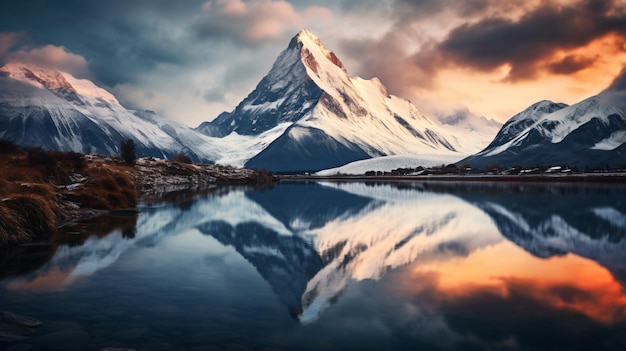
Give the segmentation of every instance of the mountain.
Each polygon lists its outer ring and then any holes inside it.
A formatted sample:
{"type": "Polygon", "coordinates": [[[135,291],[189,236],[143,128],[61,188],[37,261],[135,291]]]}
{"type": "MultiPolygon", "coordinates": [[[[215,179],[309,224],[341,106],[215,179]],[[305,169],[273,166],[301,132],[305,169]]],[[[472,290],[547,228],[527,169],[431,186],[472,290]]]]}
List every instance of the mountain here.
{"type": "Polygon", "coordinates": [[[410,101],[391,95],[378,79],[351,78],[342,63],[335,54],[327,49],[320,40],[307,30],[303,30],[292,39],[287,48],[279,56],[270,71],[250,94],[231,112],[222,113],[215,120],[201,124],[196,130],[213,137],[254,136],[275,132],[276,138],[247,162],[245,166],[281,172],[314,171],[340,166],[353,161],[386,155],[409,154],[467,155],[480,150],[486,143],[476,147],[468,133],[454,133],[422,114],[410,101]]]}
{"type": "MultiPolygon", "coordinates": [[[[398,155],[383,156],[369,159],[355,161],[335,168],[327,169],[317,172],[318,175],[325,175],[346,174],[361,175],[369,171],[377,171],[388,172],[400,168],[433,167],[455,163],[466,156],[458,154],[447,155],[441,154],[422,154],[398,155]]],[[[449,114],[435,114],[435,120],[443,129],[453,132],[458,136],[465,135],[466,150],[480,150],[490,143],[502,126],[500,122],[475,115],[467,109],[462,109],[449,114]]]]}
{"type": "Polygon", "coordinates": [[[151,156],[163,158],[169,158],[182,151],[196,161],[211,161],[218,157],[212,139],[181,124],[170,121],[150,111],[135,111],[124,108],[113,95],[88,80],[78,79],[67,73],[33,65],[17,63],[9,63],[0,68],[0,138],[7,138],[21,145],[57,150],[116,155],[121,141],[128,139],[134,139],[138,156],[151,156]]]}
{"type": "Polygon", "coordinates": [[[0,138],[9,139],[20,145],[57,150],[116,155],[121,141],[133,138],[138,156],[169,158],[182,151],[195,161],[208,162],[283,172],[316,171],[344,165],[350,162],[388,155],[419,155],[440,163],[447,163],[478,151],[487,144],[482,136],[496,134],[491,121],[467,115],[438,120],[426,117],[410,101],[391,95],[378,79],[351,78],[336,55],[324,47],[320,40],[305,29],[292,39],[286,50],[281,53],[270,71],[250,94],[230,113],[223,113],[211,122],[205,122],[195,129],[166,119],[150,111],[136,111],[125,108],[111,93],[91,82],[54,69],[16,62],[0,67],[0,138]]]}
{"type": "Polygon", "coordinates": [[[382,172],[390,172],[393,170],[401,168],[410,168],[414,169],[418,167],[435,167],[455,163],[465,156],[455,155],[428,155],[422,154],[420,155],[401,155],[383,156],[370,159],[355,161],[339,167],[323,170],[315,173],[316,175],[327,176],[331,176],[339,174],[346,175],[362,175],[369,171],[382,172]]]}
{"type": "Polygon", "coordinates": [[[446,130],[467,138],[464,142],[467,144],[466,150],[481,150],[492,141],[494,137],[502,127],[503,124],[493,119],[488,119],[483,116],[478,116],[473,113],[467,108],[463,108],[448,114],[438,113],[434,115],[434,119],[440,126],[446,130]]]}
{"type": "Polygon", "coordinates": [[[481,167],[490,163],[502,166],[554,166],[558,165],[575,166],[581,168],[620,168],[626,166],[626,88],[619,84],[621,77],[611,87],[596,95],[570,106],[549,101],[535,103],[506,122],[495,138],[484,150],[461,161],[458,163],[467,163],[475,167],[481,167]]]}

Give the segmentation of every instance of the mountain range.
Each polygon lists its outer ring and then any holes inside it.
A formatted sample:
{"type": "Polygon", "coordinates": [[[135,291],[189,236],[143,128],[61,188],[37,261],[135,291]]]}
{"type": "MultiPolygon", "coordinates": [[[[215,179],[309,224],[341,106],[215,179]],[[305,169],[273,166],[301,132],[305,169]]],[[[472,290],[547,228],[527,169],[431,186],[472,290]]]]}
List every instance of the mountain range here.
{"type": "Polygon", "coordinates": [[[507,121],[490,144],[484,150],[461,161],[458,163],[467,163],[475,167],[482,167],[489,163],[505,166],[547,166],[564,165],[582,168],[622,168],[626,166],[626,90],[612,87],[596,95],[570,106],[550,101],[542,101],[532,105],[507,121]]]}
{"type": "Polygon", "coordinates": [[[181,124],[165,119],[150,111],[135,111],[124,108],[112,94],[87,80],[75,78],[67,73],[26,64],[10,63],[0,68],[0,138],[10,139],[20,145],[56,150],[113,155],[118,154],[120,142],[132,138],[135,142],[137,155],[170,158],[182,151],[196,161],[210,161],[216,157],[210,139],[181,124]]]}
{"type": "Polygon", "coordinates": [[[10,63],[0,68],[0,138],[9,139],[20,145],[76,152],[116,155],[123,140],[134,139],[138,156],[171,158],[180,151],[198,162],[225,164],[288,173],[316,171],[342,166],[351,162],[394,155],[391,160],[411,160],[416,163],[468,163],[477,168],[491,163],[503,166],[563,165],[596,168],[616,168],[626,165],[626,89],[622,81],[624,74],[611,87],[597,95],[571,106],[545,101],[537,103],[513,117],[504,125],[466,111],[429,117],[422,113],[410,101],[391,95],[379,79],[351,77],[338,57],[326,48],[318,37],[304,29],[292,39],[288,46],[278,57],[270,71],[236,108],[194,128],[166,119],[153,112],[126,109],[112,94],[88,80],[78,79],[67,73],[23,63],[10,63]]]}

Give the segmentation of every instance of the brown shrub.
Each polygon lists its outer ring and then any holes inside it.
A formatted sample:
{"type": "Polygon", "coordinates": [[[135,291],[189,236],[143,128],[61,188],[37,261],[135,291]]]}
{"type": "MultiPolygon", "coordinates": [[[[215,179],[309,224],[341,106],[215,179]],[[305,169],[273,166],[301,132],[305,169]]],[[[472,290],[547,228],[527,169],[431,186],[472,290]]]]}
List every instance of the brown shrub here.
{"type": "Polygon", "coordinates": [[[131,176],[122,170],[109,167],[103,165],[99,165],[86,170],[90,180],[84,187],[79,189],[75,192],[76,200],[71,200],[83,203],[83,207],[89,207],[99,209],[116,209],[136,206],[138,196],[133,179],[131,176]]]}
{"type": "Polygon", "coordinates": [[[28,149],[27,154],[27,161],[29,166],[35,166],[46,165],[53,162],[53,159],[51,153],[41,148],[31,148],[33,149],[28,149]]]}
{"type": "Polygon", "coordinates": [[[23,183],[19,185],[19,193],[24,194],[28,194],[41,196],[48,201],[56,201],[56,195],[55,188],[51,184],[41,183],[23,183]]]}
{"type": "Polygon", "coordinates": [[[117,172],[115,176],[115,180],[119,187],[123,189],[134,189],[135,187],[133,179],[130,175],[124,172],[117,172]]]}
{"type": "Polygon", "coordinates": [[[60,184],[66,184],[71,181],[70,177],[71,173],[81,172],[85,169],[86,163],[83,155],[78,153],[72,152],[50,151],[39,148],[35,148],[27,150],[26,162],[30,169],[37,169],[41,176],[46,181],[51,181],[60,184]]]}
{"type": "Polygon", "coordinates": [[[13,192],[15,187],[13,182],[6,181],[3,174],[0,174],[0,196],[4,196],[9,194],[13,192]]]}
{"type": "Polygon", "coordinates": [[[4,206],[3,202],[0,202],[0,245],[13,244],[19,242],[23,242],[28,241],[29,237],[20,225],[18,219],[13,211],[5,206],[4,206]]]}
{"type": "Polygon", "coordinates": [[[119,186],[112,175],[104,175],[98,179],[94,179],[92,183],[89,185],[96,187],[112,192],[116,192],[119,191],[119,186]]]}
{"type": "Polygon", "coordinates": [[[32,168],[15,166],[16,167],[9,167],[4,169],[3,173],[5,180],[10,181],[14,181],[34,183],[41,183],[44,181],[41,173],[37,170],[32,168]]]}
{"type": "Polygon", "coordinates": [[[64,199],[80,204],[82,208],[103,209],[108,209],[106,199],[102,197],[102,193],[93,188],[91,189],[82,189],[74,193],[66,195],[64,199]]]}
{"type": "Polygon", "coordinates": [[[22,242],[39,238],[48,238],[56,231],[56,221],[55,210],[58,210],[56,203],[48,201],[42,197],[37,195],[19,195],[12,198],[5,200],[1,203],[6,210],[7,218],[9,218],[6,223],[7,230],[7,234],[3,235],[9,237],[8,243],[15,243],[22,242]],[[10,218],[12,213],[13,219],[10,218]]]}
{"type": "Polygon", "coordinates": [[[126,208],[135,207],[137,204],[138,195],[136,190],[133,188],[128,189],[128,188],[122,190],[122,194],[126,200],[126,208]]]}
{"type": "Polygon", "coordinates": [[[108,203],[108,207],[111,208],[122,208],[127,207],[126,204],[126,200],[124,196],[119,192],[109,192],[106,199],[108,203]]]}

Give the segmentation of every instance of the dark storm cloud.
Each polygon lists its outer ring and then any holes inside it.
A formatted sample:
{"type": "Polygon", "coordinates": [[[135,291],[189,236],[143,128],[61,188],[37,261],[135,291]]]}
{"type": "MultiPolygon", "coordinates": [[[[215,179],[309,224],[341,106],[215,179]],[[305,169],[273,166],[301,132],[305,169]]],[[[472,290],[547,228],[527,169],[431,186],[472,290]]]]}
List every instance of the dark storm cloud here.
{"type": "Polygon", "coordinates": [[[505,1],[497,0],[467,0],[463,1],[453,0],[393,0],[394,16],[399,22],[412,22],[433,16],[446,11],[462,18],[469,18],[479,15],[492,15],[493,13],[487,13],[487,9],[491,9],[495,13],[506,13],[512,9],[518,8],[526,3],[526,0],[509,0],[505,1]]]}
{"type": "MultiPolygon", "coordinates": [[[[298,13],[291,3],[283,0],[268,1],[260,0],[250,0],[245,2],[241,0],[208,1],[203,7],[203,11],[194,22],[191,27],[191,32],[199,39],[228,40],[239,46],[247,46],[256,47],[263,44],[285,40],[289,36],[300,30],[304,22],[302,14],[298,13]]],[[[302,12],[307,12],[305,7],[302,12]]]]}
{"type": "Polygon", "coordinates": [[[440,70],[454,66],[481,72],[491,72],[507,64],[511,69],[506,80],[510,82],[533,78],[542,73],[567,75],[593,66],[598,57],[575,55],[567,51],[583,48],[594,40],[612,33],[626,38],[626,5],[616,0],[589,0],[573,1],[563,5],[553,1],[541,2],[535,7],[522,0],[505,1],[487,0],[456,1],[452,0],[395,0],[390,3],[392,7],[392,28],[380,38],[346,38],[340,42],[340,52],[358,62],[358,71],[367,77],[379,76],[392,93],[407,96],[416,90],[433,88],[440,70]],[[442,19],[455,17],[463,23],[453,27],[444,38],[428,38],[429,33],[417,29],[421,21],[437,17],[442,19]],[[565,57],[558,57],[561,52],[566,52],[565,57]]]}
{"type": "Polygon", "coordinates": [[[574,55],[567,55],[561,60],[557,62],[552,63],[548,65],[548,69],[553,73],[558,74],[565,74],[563,75],[571,74],[589,67],[593,65],[597,58],[596,56],[592,58],[574,55]]]}
{"type": "Polygon", "coordinates": [[[111,86],[120,82],[133,81],[138,74],[149,72],[156,66],[162,64],[182,65],[193,58],[186,49],[191,44],[188,39],[175,36],[171,28],[194,16],[204,1],[189,1],[181,2],[162,0],[151,1],[147,0],[129,1],[120,0],[100,1],[65,0],[58,1],[25,0],[0,2],[0,32],[14,32],[25,33],[21,44],[36,47],[50,44],[67,48],[72,52],[87,58],[89,65],[97,80],[111,86]]]}
{"type": "MultiPolygon", "coordinates": [[[[596,39],[611,33],[626,36],[626,13],[624,6],[607,0],[587,0],[567,6],[559,6],[553,3],[546,3],[528,12],[517,21],[504,18],[487,18],[475,23],[464,24],[451,31],[447,39],[440,44],[439,49],[447,59],[458,65],[482,71],[490,71],[506,64],[512,65],[508,78],[512,81],[536,77],[537,72],[545,68],[546,63],[558,50],[568,50],[583,47],[596,39]]],[[[573,68],[577,64],[582,67],[589,62],[571,60],[547,68],[554,70],[573,68]]]]}
{"type": "Polygon", "coordinates": [[[404,96],[410,95],[410,89],[416,86],[427,88],[431,87],[437,68],[436,51],[432,50],[432,43],[425,43],[414,55],[406,49],[411,45],[411,34],[404,31],[390,31],[379,39],[348,39],[340,42],[341,53],[358,61],[360,72],[364,72],[365,78],[378,77],[393,94],[404,96]]]}

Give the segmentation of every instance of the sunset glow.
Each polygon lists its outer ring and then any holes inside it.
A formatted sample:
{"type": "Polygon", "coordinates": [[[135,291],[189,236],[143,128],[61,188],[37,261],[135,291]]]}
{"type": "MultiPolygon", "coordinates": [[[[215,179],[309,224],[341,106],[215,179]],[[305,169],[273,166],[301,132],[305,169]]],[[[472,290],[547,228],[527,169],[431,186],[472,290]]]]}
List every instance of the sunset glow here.
{"type": "Polygon", "coordinates": [[[154,110],[172,119],[194,127],[234,108],[269,70],[273,60],[300,29],[309,28],[343,61],[350,75],[366,78],[378,77],[391,93],[411,100],[428,115],[443,115],[466,109],[477,115],[504,121],[531,104],[544,99],[572,104],[602,91],[612,82],[626,64],[626,5],[619,0],[564,0],[513,2],[483,1],[467,3],[459,2],[387,0],[379,1],[194,0],[179,6],[164,2],[87,2],[80,5],[49,3],[37,5],[39,10],[34,12],[28,1],[19,6],[9,2],[0,6],[0,63],[20,61],[48,65],[65,70],[81,78],[88,78],[112,90],[127,107],[154,110]],[[81,25],[96,14],[102,22],[81,25]]]}

